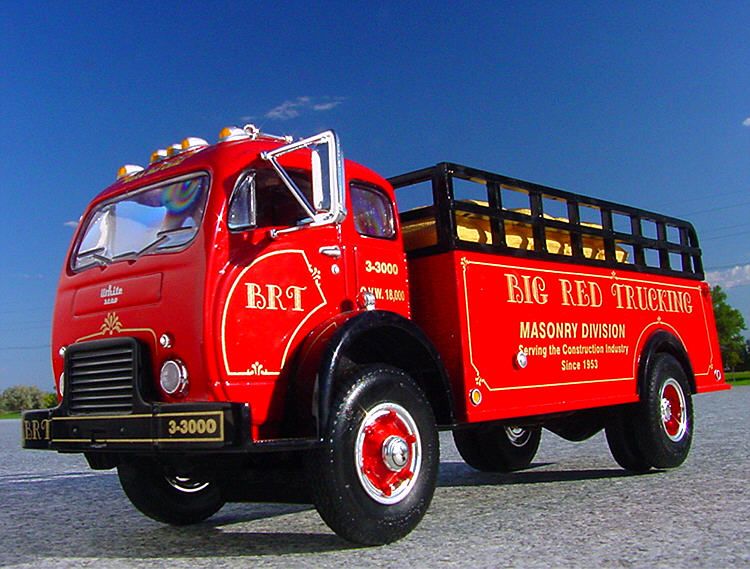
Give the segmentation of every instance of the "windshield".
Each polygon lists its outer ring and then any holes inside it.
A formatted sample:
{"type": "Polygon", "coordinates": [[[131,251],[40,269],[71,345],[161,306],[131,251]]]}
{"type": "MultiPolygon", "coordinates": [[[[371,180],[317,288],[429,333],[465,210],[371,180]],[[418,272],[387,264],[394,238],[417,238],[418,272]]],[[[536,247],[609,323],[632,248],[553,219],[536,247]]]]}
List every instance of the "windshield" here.
{"type": "Polygon", "coordinates": [[[209,183],[209,176],[204,174],[151,187],[128,194],[115,201],[104,203],[89,215],[84,234],[73,261],[73,269],[80,270],[92,265],[105,264],[121,259],[134,258],[145,254],[183,247],[191,241],[197,232],[203,215],[209,183]]]}

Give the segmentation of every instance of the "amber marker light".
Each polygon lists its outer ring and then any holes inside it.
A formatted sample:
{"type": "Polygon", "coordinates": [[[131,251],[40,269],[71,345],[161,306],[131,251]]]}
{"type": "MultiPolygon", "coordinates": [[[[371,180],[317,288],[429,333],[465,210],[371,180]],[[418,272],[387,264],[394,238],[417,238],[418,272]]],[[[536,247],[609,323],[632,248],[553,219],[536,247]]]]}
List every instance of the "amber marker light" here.
{"type": "Polygon", "coordinates": [[[120,167],[117,172],[117,180],[123,178],[141,171],[144,169],[142,166],[130,164],[127,164],[120,167]]]}
{"type": "Polygon", "coordinates": [[[219,134],[219,142],[228,142],[245,139],[249,139],[250,137],[244,129],[234,126],[227,126],[222,129],[219,134]]]}
{"type": "Polygon", "coordinates": [[[181,147],[182,151],[193,150],[206,147],[208,146],[208,142],[202,138],[194,137],[188,137],[183,139],[181,143],[181,147]]]}
{"type": "Polygon", "coordinates": [[[482,395],[480,391],[477,389],[473,389],[469,392],[470,398],[470,400],[473,405],[477,406],[481,403],[482,399],[482,395]]]}
{"type": "Polygon", "coordinates": [[[151,153],[150,160],[150,164],[153,164],[167,158],[168,154],[166,149],[158,149],[151,153]]]}

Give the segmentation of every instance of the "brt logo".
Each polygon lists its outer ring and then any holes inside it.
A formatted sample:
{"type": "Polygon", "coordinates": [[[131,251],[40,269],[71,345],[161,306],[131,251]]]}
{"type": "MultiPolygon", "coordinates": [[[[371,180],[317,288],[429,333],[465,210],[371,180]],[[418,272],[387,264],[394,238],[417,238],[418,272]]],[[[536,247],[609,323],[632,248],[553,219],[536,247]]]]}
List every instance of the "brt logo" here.
{"type": "Polygon", "coordinates": [[[23,420],[23,427],[24,439],[28,441],[49,441],[51,437],[50,434],[51,420],[47,419],[40,420],[35,419],[31,420],[23,420]]]}
{"type": "Polygon", "coordinates": [[[274,284],[267,284],[263,286],[256,283],[245,283],[247,291],[247,299],[246,308],[260,310],[276,310],[300,312],[304,311],[302,300],[302,293],[308,288],[299,286],[292,285],[284,287],[274,284]]]}

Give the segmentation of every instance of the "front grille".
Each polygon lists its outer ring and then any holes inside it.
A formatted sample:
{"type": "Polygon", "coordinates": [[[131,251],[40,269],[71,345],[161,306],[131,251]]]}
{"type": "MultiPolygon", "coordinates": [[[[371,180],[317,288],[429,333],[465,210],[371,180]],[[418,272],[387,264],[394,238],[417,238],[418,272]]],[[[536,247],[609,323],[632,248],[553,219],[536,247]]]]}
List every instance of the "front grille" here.
{"type": "Polygon", "coordinates": [[[91,414],[100,413],[131,413],[133,409],[133,393],[137,369],[136,343],[130,340],[114,341],[94,342],[70,347],[66,360],[66,395],[69,410],[73,413],[91,414]]]}

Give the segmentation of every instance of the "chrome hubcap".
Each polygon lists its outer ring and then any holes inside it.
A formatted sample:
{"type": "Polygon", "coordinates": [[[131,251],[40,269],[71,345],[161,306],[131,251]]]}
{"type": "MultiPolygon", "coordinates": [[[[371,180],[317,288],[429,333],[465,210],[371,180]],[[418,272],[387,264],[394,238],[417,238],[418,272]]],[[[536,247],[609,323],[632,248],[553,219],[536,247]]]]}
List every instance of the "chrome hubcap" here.
{"type": "Polygon", "coordinates": [[[666,398],[662,398],[661,403],[661,410],[662,420],[666,423],[671,418],[672,414],[672,409],[670,401],[666,398]]]}
{"type": "Polygon", "coordinates": [[[401,470],[407,463],[409,459],[409,445],[404,439],[398,436],[391,436],[383,442],[382,454],[385,465],[391,470],[395,472],[401,470]]]}

